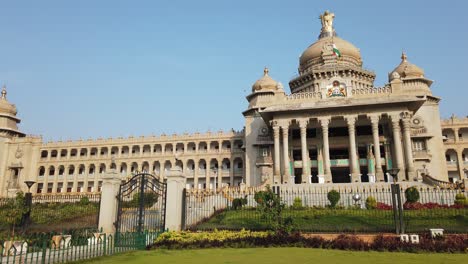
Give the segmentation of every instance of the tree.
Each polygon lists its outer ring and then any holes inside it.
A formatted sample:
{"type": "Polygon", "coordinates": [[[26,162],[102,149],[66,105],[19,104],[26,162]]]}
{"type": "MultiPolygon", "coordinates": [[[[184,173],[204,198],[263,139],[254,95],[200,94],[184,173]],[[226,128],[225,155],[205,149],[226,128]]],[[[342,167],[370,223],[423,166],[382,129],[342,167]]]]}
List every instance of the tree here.
{"type": "Polygon", "coordinates": [[[25,213],[27,213],[28,209],[25,205],[25,198],[23,193],[22,192],[18,192],[15,198],[11,199],[9,199],[7,203],[4,208],[6,208],[3,210],[7,210],[6,217],[6,221],[9,226],[10,226],[11,230],[11,237],[12,239],[15,235],[15,227],[21,223],[22,218],[25,213]]]}
{"type": "Polygon", "coordinates": [[[293,224],[291,217],[283,218],[282,213],[285,208],[285,204],[281,202],[281,199],[279,195],[275,194],[268,185],[266,191],[260,191],[255,193],[254,198],[258,205],[257,209],[261,214],[262,218],[265,219],[270,226],[271,229],[279,233],[287,233],[291,232],[293,224]]]}

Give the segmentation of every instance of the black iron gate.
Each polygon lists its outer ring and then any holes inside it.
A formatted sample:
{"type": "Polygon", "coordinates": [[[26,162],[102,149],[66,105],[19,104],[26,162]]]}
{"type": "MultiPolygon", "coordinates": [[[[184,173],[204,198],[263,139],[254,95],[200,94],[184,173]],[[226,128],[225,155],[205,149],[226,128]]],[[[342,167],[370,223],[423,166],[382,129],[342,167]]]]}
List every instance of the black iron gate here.
{"type": "Polygon", "coordinates": [[[155,238],[160,233],[164,231],[165,224],[166,194],[166,183],[160,181],[153,175],[146,173],[139,173],[126,182],[121,184],[119,192],[117,197],[118,201],[118,208],[116,226],[116,244],[122,246],[132,246],[138,248],[143,248],[155,238]]]}

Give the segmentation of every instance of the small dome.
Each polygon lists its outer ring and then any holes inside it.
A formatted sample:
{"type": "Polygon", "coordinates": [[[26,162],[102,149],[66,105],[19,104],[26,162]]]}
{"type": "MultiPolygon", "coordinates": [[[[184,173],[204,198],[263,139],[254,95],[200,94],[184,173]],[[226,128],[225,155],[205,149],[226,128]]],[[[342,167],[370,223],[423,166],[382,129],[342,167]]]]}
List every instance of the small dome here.
{"type": "Polygon", "coordinates": [[[402,53],[401,59],[402,59],[401,63],[390,73],[390,80],[394,79],[393,76],[398,76],[394,73],[396,73],[403,78],[417,78],[424,77],[424,70],[417,66],[409,62],[405,53],[402,53]]]}
{"type": "Polygon", "coordinates": [[[17,113],[16,106],[10,103],[9,103],[6,97],[7,93],[6,88],[4,85],[1,92],[0,103],[0,114],[16,115],[17,113]]]}
{"type": "Polygon", "coordinates": [[[343,58],[350,58],[357,62],[357,66],[361,66],[361,57],[359,49],[349,42],[338,37],[334,36],[329,36],[327,37],[323,37],[308,47],[302,54],[300,58],[300,67],[304,68],[311,63],[314,64],[312,65],[321,63],[323,53],[329,51],[331,54],[333,51],[333,45],[335,45],[338,50],[343,58]]]}
{"type": "Polygon", "coordinates": [[[277,82],[271,78],[268,74],[270,69],[266,68],[264,70],[264,76],[255,82],[252,87],[252,92],[264,91],[268,90],[269,91],[274,91],[278,89],[278,82],[277,82]]]}

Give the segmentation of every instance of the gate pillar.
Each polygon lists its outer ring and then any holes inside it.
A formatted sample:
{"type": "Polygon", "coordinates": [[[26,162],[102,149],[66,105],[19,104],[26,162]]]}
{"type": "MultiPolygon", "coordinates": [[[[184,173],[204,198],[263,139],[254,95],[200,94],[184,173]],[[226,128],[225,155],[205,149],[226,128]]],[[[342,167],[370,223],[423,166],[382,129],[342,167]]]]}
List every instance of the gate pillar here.
{"type": "Polygon", "coordinates": [[[166,214],[166,224],[165,228],[171,231],[180,231],[182,223],[183,198],[183,191],[185,187],[186,183],[186,179],[182,172],[181,168],[172,169],[167,177],[166,214]]]}
{"type": "Polygon", "coordinates": [[[116,171],[112,171],[102,176],[103,183],[102,181],[101,197],[99,217],[99,222],[98,226],[104,233],[109,234],[114,234],[116,230],[115,225],[118,207],[118,203],[117,196],[119,192],[121,181],[120,175],[116,171]]]}

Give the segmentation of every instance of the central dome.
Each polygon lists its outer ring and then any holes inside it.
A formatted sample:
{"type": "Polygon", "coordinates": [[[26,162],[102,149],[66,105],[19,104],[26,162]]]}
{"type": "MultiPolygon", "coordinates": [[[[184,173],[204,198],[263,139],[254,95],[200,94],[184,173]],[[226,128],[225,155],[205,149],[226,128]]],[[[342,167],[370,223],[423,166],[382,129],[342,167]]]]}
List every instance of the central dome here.
{"type": "Polygon", "coordinates": [[[362,61],[359,49],[351,43],[338,37],[333,26],[333,22],[335,15],[326,10],[320,17],[322,24],[322,28],[318,40],[307,48],[301,55],[299,69],[300,74],[312,70],[319,70],[323,67],[328,68],[332,67],[336,68],[336,65],[362,67],[362,61]]]}
{"type": "Polygon", "coordinates": [[[361,66],[362,62],[360,53],[359,49],[349,42],[338,37],[332,36],[321,38],[317,41],[308,47],[302,54],[300,58],[300,68],[305,68],[308,66],[313,66],[322,64],[324,60],[323,56],[328,53],[333,54],[333,50],[334,46],[338,49],[340,54],[343,59],[349,59],[356,62],[356,66],[361,66]]]}

